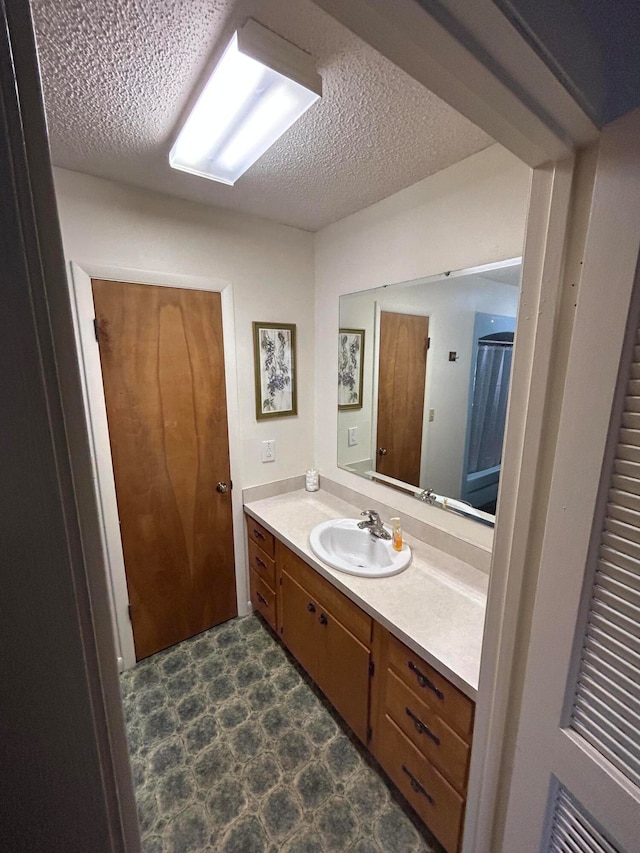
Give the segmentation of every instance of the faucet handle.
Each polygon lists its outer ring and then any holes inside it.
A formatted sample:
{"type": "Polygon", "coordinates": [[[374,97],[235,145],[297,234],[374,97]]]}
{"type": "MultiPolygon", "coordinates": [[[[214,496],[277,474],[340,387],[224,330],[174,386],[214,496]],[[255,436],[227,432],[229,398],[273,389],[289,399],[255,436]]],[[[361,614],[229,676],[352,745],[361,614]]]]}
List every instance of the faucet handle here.
{"type": "Polygon", "coordinates": [[[379,516],[378,512],[372,509],[368,509],[361,512],[361,516],[369,516],[369,520],[373,522],[379,520],[379,516]]]}

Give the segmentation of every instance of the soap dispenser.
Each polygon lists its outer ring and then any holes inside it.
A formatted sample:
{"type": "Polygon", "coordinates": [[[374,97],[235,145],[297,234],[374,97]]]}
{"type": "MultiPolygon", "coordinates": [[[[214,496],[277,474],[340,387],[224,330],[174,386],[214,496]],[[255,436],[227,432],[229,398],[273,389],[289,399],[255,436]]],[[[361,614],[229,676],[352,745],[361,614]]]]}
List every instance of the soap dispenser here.
{"type": "Polygon", "coordinates": [[[392,533],[392,540],[393,548],[397,551],[401,551],[403,547],[403,538],[400,518],[396,517],[390,519],[393,526],[392,533]]]}

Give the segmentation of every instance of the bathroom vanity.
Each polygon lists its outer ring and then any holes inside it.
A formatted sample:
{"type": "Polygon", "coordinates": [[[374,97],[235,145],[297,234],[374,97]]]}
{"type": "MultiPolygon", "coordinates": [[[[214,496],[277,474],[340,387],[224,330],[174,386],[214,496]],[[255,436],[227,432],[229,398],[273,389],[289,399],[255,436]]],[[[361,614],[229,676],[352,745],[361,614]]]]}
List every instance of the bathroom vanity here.
{"type": "Polygon", "coordinates": [[[298,491],[246,504],[251,601],[363,743],[368,748],[449,853],[459,850],[463,821],[482,635],[487,574],[410,536],[413,559],[407,571],[393,577],[371,579],[347,575],[330,569],[315,557],[308,546],[309,531],[317,524],[330,518],[356,517],[360,510],[324,491],[312,494],[298,491]]]}

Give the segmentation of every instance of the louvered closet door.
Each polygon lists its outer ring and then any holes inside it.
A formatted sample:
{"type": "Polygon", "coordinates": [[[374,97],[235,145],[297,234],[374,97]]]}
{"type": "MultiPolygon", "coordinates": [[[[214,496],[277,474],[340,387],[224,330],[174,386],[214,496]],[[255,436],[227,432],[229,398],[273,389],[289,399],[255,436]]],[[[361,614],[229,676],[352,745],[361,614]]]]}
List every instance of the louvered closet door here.
{"type": "Polygon", "coordinates": [[[571,727],[591,744],[635,785],[640,787],[640,378],[640,331],[636,331],[635,345],[628,377],[624,405],[609,485],[607,505],[585,624],[578,678],[571,715],[571,727]]]}
{"type": "Polygon", "coordinates": [[[640,116],[614,124],[603,134],[569,360],[543,542],[504,835],[490,853],[640,853],[640,285],[634,285],[640,245],[640,116]]]}

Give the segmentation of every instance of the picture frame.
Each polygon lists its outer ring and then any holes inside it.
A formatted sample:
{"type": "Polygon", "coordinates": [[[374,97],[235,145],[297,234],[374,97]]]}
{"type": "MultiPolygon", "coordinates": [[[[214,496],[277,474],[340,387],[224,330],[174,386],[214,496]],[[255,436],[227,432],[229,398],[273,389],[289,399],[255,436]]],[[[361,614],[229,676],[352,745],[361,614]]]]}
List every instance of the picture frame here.
{"type": "Polygon", "coordinates": [[[365,329],[354,329],[340,328],[338,346],[338,410],[350,410],[363,408],[363,367],[365,336],[365,329]]]}
{"type": "Polygon", "coordinates": [[[258,322],[254,320],[253,327],[255,386],[256,420],[262,420],[297,415],[296,332],[296,324],[258,322]]]}

